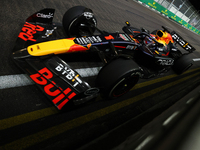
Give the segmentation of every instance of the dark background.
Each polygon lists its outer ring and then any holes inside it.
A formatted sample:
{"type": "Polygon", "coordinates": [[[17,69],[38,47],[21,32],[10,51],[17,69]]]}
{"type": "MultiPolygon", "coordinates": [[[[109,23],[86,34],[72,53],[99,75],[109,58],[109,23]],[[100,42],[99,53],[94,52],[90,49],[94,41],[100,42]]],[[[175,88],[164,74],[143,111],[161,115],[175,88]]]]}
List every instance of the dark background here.
{"type": "Polygon", "coordinates": [[[200,10],[200,6],[199,1],[195,0],[189,0],[189,2],[198,10],[196,11],[200,10]]]}

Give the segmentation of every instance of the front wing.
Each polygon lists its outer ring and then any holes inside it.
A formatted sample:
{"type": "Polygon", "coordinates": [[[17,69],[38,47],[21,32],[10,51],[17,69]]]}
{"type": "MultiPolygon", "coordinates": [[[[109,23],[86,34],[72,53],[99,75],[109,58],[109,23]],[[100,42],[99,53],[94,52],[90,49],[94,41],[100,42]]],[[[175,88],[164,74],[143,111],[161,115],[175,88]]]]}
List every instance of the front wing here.
{"type": "Polygon", "coordinates": [[[65,62],[61,58],[54,55],[45,56],[41,57],[29,57],[26,48],[30,45],[42,42],[49,41],[60,38],[65,35],[62,34],[63,29],[53,23],[52,22],[54,14],[55,9],[44,9],[39,11],[29,17],[24,24],[16,42],[16,44],[13,50],[13,58],[16,64],[29,75],[29,76],[53,103],[59,110],[63,108],[65,104],[66,104],[70,101],[75,101],[79,104],[81,100],[88,100],[88,97],[91,98],[98,93],[99,89],[90,88],[90,85],[85,82],[78,73],[74,70],[65,62]]]}
{"type": "Polygon", "coordinates": [[[84,94],[87,90],[90,90],[90,86],[85,82],[83,80],[78,73],[74,70],[66,63],[56,56],[49,56],[51,57],[44,58],[40,58],[32,59],[34,58],[19,59],[15,59],[15,61],[20,68],[23,69],[36,84],[45,94],[53,103],[59,110],[67,103],[72,99],[78,99],[89,96],[84,94]]]}

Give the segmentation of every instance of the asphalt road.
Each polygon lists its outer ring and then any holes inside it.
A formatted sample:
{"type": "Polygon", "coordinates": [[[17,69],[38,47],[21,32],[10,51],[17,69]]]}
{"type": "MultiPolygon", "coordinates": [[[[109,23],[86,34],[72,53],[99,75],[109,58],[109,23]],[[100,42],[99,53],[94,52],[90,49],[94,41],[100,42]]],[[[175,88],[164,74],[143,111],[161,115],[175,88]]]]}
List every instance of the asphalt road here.
{"type": "Polygon", "coordinates": [[[93,148],[96,149],[109,149],[114,147],[125,139],[128,135],[137,131],[146,123],[150,121],[157,115],[174,103],[199,83],[200,66],[200,62],[195,61],[191,69],[184,74],[180,76],[175,75],[172,71],[150,80],[140,80],[138,85],[127,94],[116,100],[106,101],[98,98],[94,101],[82,106],[73,108],[62,112],[58,111],[49,101],[14,63],[11,59],[11,54],[17,37],[24,23],[25,19],[33,13],[44,8],[56,8],[56,13],[54,19],[55,22],[62,22],[62,17],[66,10],[73,6],[82,5],[92,9],[98,21],[98,27],[109,32],[123,31],[120,29],[125,25],[124,22],[128,20],[133,27],[143,27],[151,31],[158,29],[163,25],[167,26],[180,34],[187,41],[196,48],[196,51],[190,55],[191,59],[200,58],[200,36],[182,27],[178,24],[143,6],[130,0],[101,0],[95,1],[89,0],[85,1],[79,0],[68,1],[64,0],[51,0],[47,1],[37,0],[32,1],[22,0],[18,1],[12,0],[7,1],[2,1],[0,7],[0,43],[1,47],[0,64],[0,143],[0,149],[6,150],[17,149],[76,149],[95,139],[130,119],[136,117],[142,113],[159,104],[148,117],[142,120],[137,120],[133,129],[126,133],[118,135],[114,141],[109,144],[93,148]]]}

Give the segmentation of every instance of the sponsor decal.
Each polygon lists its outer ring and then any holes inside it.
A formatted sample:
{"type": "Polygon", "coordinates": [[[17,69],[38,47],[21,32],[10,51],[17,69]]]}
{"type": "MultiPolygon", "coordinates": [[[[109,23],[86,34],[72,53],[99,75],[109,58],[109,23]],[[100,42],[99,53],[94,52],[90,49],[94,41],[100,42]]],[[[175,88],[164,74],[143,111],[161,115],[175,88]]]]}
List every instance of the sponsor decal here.
{"type": "Polygon", "coordinates": [[[126,41],[130,41],[130,39],[124,34],[119,34],[119,35],[122,39],[126,41]]]}
{"type": "Polygon", "coordinates": [[[57,28],[55,28],[51,30],[46,30],[45,36],[42,36],[42,38],[46,38],[53,34],[54,30],[55,29],[57,28]]]}
{"type": "Polygon", "coordinates": [[[92,21],[94,22],[95,28],[97,26],[97,22],[95,18],[92,19],[92,21]]]}
{"type": "Polygon", "coordinates": [[[107,40],[111,40],[115,38],[111,35],[107,36],[105,36],[106,41],[107,40]]]}
{"type": "Polygon", "coordinates": [[[134,50],[138,47],[131,45],[127,45],[126,49],[133,50],[134,50]]]}
{"type": "Polygon", "coordinates": [[[66,79],[71,81],[75,84],[72,85],[75,87],[80,83],[82,83],[82,80],[78,77],[81,75],[78,74],[70,68],[67,67],[61,64],[60,64],[54,69],[58,72],[59,72],[64,76],[65,76],[66,79]]]}
{"type": "Polygon", "coordinates": [[[173,59],[159,59],[157,62],[158,64],[163,65],[173,65],[174,61],[173,59]]]}
{"type": "Polygon", "coordinates": [[[38,32],[36,31],[43,31],[44,29],[44,28],[38,25],[34,25],[27,22],[26,22],[23,27],[21,32],[20,33],[18,37],[25,41],[29,40],[32,41],[36,42],[36,38],[35,40],[33,35],[36,33],[38,32]]]}
{"type": "Polygon", "coordinates": [[[93,18],[93,13],[89,12],[84,12],[83,15],[87,18],[85,19],[89,19],[93,18]]]}
{"type": "Polygon", "coordinates": [[[36,16],[40,18],[48,18],[48,19],[53,17],[54,14],[53,13],[45,14],[41,13],[37,13],[36,16]]]}
{"type": "Polygon", "coordinates": [[[98,36],[92,36],[90,37],[82,37],[74,39],[79,43],[77,44],[84,44],[97,43],[102,42],[102,39],[98,36]]]}
{"type": "Polygon", "coordinates": [[[71,99],[77,94],[73,92],[72,91],[70,88],[66,88],[64,91],[61,87],[58,87],[54,81],[49,82],[49,79],[53,78],[53,73],[45,67],[45,68],[42,69],[38,71],[38,73],[30,75],[30,78],[36,83],[43,86],[43,89],[46,94],[53,97],[53,98],[52,102],[56,105],[59,110],[71,99]]]}
{"type": "Polygon", "coordinates": [[[177,34],[176,34],[174,31],[171,35],[173,39],[174,40],[181,46],[186,50],[188,51],[192,51],[194,49],[192,48],[194,47],[190,46],[191,45],[184,40],[177,34]]]}

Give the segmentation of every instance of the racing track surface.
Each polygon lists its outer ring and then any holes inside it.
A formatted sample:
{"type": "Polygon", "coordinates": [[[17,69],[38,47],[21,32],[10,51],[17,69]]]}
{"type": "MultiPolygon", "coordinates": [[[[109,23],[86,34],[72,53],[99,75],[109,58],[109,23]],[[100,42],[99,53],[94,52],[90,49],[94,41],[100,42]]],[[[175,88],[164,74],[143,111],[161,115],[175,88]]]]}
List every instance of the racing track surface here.
{"type": "MultiPolygon", "coordinates": [[[[139,84],[126,95],[116,100],[106,101],[99,98],[87,104],[64,111],[59,112],[25,75],[14,63],[11,59],[12,48],[14,47],[14,43],[23,25],[26,18],[33,13],[46,7],[55,8],[56,10],[54,22],[62,22],[62,16],[68,8],[78,5],[82,5],[92,9],[98,21],[98,27],[109,32],[122,31],[121,29],[124,25],[124,22],[128,20],[134,27],[144,27],[151,31],[158,29],[163,25],[167,26],[173,29],[177,32],[187,41],[197,49],[194,53],[190,55],[192,59],[196,58],[200,58],[200,36],[193,33],[147,8],[130,0],[101,0],[95,1],[89,0],[85,1],[81,0],[50,0],[46,1],[38,0],[31,1],[23,0],[18,1],[14,0],[8,1],[2,1],[0,7],[0,43],[1,47],[0,64],[0,149],[4,150],[19,149],[43,149],[47,150],[52,149],[77,149],[102,135],[130,119],[135,117],[139,118],[134,121],[133,126],[122,133],[120,133],[112,140],[92,149],[110,149],[115,147],[122,142],[130,135],[138,131],[143,126],[182,97],[199,84],[200,80],[199,76],[200,72],[200,62],[195,61],[191,69],[184,74],[179,76],[175,75],[172,71],[150,80],[140,80],[139,84]],[[137,116],[148,110],[151,110],[146,117],[141,118],[137,116]]],[[[90,77],[94,73],[91,69],[86,76],[90,77]]],[[[88,66],[80,66],[80,69],[88,68],[88,66]]]]}

